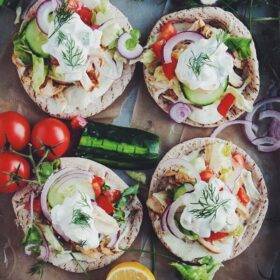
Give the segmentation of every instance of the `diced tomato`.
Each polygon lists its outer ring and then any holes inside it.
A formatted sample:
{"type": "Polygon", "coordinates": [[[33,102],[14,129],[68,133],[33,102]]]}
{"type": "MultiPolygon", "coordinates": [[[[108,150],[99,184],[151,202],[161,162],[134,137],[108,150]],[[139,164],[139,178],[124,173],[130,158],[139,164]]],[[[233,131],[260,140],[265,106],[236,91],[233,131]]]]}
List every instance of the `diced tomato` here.
{"type": "Polygon", "coordinates": [[[245,206],[250,202],[250,198],[247,193],[244,187],[242,185],[239,189],[238,193],[237,194],[240,200],[245,206]]]}
{"type": "Polygon", "coordinates": [[[159,40],[152,45],[152,49],[157,57],[158,58],[161,60],[163,59],[163,48],[166,42],[166,40],[164,39],[160,39],[162,40],[159,40]]]}
{"type": "Polygon", "coordinates": [[[211,242],[219,240],[224,238],[230,235],[228,234],[230,233],[222,232],[216,232],[218,233],[211,232],[211,234],[209,238],[205,238],[206,241],[211,242]]]}
{"type": "Polygon", "coordinates": [[[101,25],[94,24],[92,26],[91,24],[91,29],[94,30],[98,29],[100,26],[101,25]]]}
{"type": "Polygon", "coordinates": [[[92,185],[94,193],[95,193],[95,197],[97,198],[101,195],[102,187],[104,184],[104,180],[100,177],[94,177],[92,181],[92,185]]]}
{"type": "MultiPolygon", "coordinates": [[[[33,211],[39,214],[42,212],[40,198],[35,198],[33,202],[33,211]]],[[[24,207],[25,209],[30,211],[30,203],[28,202],[26,202],[24,207]]]]}
{"type": "Polygon", "coordinates": [[[175,35],[176,35],[177,31],[172,21],[169,21],[161,28],[161,32],[160,37],[162,39],[168,40],[175,35]]]}
{"type": "Polygon", "coordinates": [[[71,120],[71,123],[70,124],[73,129],[79,129],[84,128],[87,124],[88,123],[87,120],[82,117],[78,115],[74,116],[71,120]]]}
{"type": "Polygon", "coordinates": [[[96,201],[99,206],[109,214],[112,214],[114,210],[114,208],[111,201],[110,201],[109,197],[108,197],[103,194],[101,194],[97,199],[96,201]]]}
{"type": "Polygon", "coordinates": [[[232,157],[235,162],[239,164],[242,168],[246,168],[246,164],[245,160],[243,156],[239,154],[234,154],[232,157]]]}
{"type": "Polygon", "coordinates": [[[68,0],[67,10],[69,10],[76,11],[80,6],[80,1],[78,0],[68,0]]]}
{"type": "Polygon", "coordinates": [[[222,99],[220,103],[217,108],[218,112],[223,116],[227,116],[226,115],[234,103],[236,98],[235,97],[233,94],[229,93],[222,98],[222,99]]]}
{"type": "Polygon", "coordinates": [[[121,192],[118,190],[106,190],[102,193],[109,198],[112,203],[113,203],[117,202],[120,198],[121,196],[121,192]]]}
{"type": "Polygon", "coordinates": [[[215,172],[209,167],[208,167],[200,173],[201,180],[206,181],[204,182],[209,182],[209,181],[211,178],[216,176],[215,172]]]}
{"type": "Polygon", "coordinates": [[[51,64],[56,66],[60,65],[59,64],[58,60],[54,57],[51,57],[51,64]]]}
{"type": "Polygon", "coordinates": [[[89,26],[93,25],[92,24],[92,19],[93,15],[92,11],[88,8],[84,6],[80,8],[75,12],[80,16],[80,17],[83,22],[89,26]]]}
{"type": "Polygon", "coordinates": [[[175,71],[177,64],[178,60],[176,59],[178,58],[172,57],[172,62],[170,63],[163,64],[163,70],[166,77],[170,80],[175,77],[175,71]]]}

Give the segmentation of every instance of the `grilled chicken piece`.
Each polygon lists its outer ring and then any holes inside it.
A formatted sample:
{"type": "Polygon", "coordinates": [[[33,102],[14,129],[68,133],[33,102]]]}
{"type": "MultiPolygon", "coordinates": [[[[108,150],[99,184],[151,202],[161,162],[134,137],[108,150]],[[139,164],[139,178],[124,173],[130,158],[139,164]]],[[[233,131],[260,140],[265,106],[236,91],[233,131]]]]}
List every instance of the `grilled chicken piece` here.
{"type": "Polygon", "coordinates": [[[162,192],[154,193],[151,195],[149,197],[146,203],[147,207],[154,212],[160,215],[164,212],[167,206],[167,192],[165,191],[160,191],[162,192]]]}

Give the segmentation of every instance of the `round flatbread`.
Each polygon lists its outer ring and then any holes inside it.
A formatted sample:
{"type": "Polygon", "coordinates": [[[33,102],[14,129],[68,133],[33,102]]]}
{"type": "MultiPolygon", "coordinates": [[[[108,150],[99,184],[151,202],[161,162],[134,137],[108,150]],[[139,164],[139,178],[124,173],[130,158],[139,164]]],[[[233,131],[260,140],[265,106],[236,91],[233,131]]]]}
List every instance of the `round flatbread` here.
{"type": "MultiPolygon", "coordinates": [[[[111,263],[120,257],[125,251],[117,251],[112,254],[108,255],[98,251],[92,258],[81,253],[75,253],[75,257],[79,261],[79,265],[71,256],[69,261],[69,253],[65,255],[63,254],[56,254],[50,251],[49,259],[48,262],[62,269],[73,272],[80,273],[87,271],[95,270],[103,267],[111,263]],[[84,267],[82,270],[80,266],[84,267]]],[[[123,189],[128,188],[127,184],[110,169],[100,164],[90,160],[79,158],[61,158],[61,165],[60,169],[69,168],[82,169],[90,172],[94,176],[99,176],[105,179],[106,181],[118,186],[118,188],[123,189]]],[[[125,223],[121,228],[120,236],[124,236],[123,237],[118,245],[118,248],[129,248],[136,238],[140,230],[141,222],[142,224],[143,212],[142,206],[136,195],[126,208],[130,213],[125,223]]],[[[27,233],[29,221],[29,211],[24,208],[24,206],[30,199],[31,192],[37,189],[38,191],[38,186],[33,187],[30,185],[16,193],[13,197],[12,202],[17,221],[25,233],[27,233]]]]}
{"type": "MultiPolygon", "coordinates": [[[[206,249],[196,241],[189,241],[185,242],[170,234],[166,235],[163,233],[160,221],[160,216],[149,209],[149,215],[151,219],[153,227],[158,237],[166,248],[167,248],[173,253],[185,261],[195,262],[196,258],[202,257],[206,255],[210,255],[218,261],[222,262],[236,257],[248,248],[258,234],[267,212],[268,204],[267,190],[263,176],[260,170],[252,158],[243,150],[237,146],[231,143],[231,152],[232,154],[237,152],[243,156],[246,162],[246,169],[250,171],[252,174],[253,181],[261,197],[261,199],[253,208],[249,219],[241,239],[234,239],[231,255],[226,255],[221,252],[221,254],[214,254],[206,249]]],[[[152,178],[149,191],[149,196],[155,192],[159,191],[159,183],[166,169],[161,167],[162,163],[167,160],[173,158],[180,158],[191,153],[192,151],[204,149],[208,144],[219,143],[230,143],[221,139],[209,138],[197,138],[192,140],[184,142],[172,148],[163,158],[157,167],[152,178]]]]}
{"type": "MultiPolygon", "coordinates": [[[[101,96],[93,97],[80,86],[76,85],[66,86],[62,84],[53,83],[46,86],[48,94],[37,94],[32,85],[32,67],[26,67],[14,53],[12,57],[13,62],[16,66],[19,77],[26,92],[33,101],[45,112],[55,117],[65,119],[69,119],[76,115],[79,115],[85,118],[93,116],[107,108],[122,94],[129,83],[133,75],[135,69],[135,65],[124,64],[121,77],[113,82],[107,91],[103,94],[101,96]],[[79,98],[73,93],[80,94],[79,98]],[[67,94],[64,93],[68,90],[67,94]]],[[[130,31],[132,27],[123,13],[109,2],[108,5],[108,9],[115,19],[119,19],[125,31],[130,31]]],[[[23,21],[22,25],[32,19],[38,7],[44,0],[39,0],[30,8],[23,21]]]]}
{"type": "MultiPolygon", "coordinates": [[[[172,13],[164,16],[156,23],[151,32],[149,39],[160,32],[162,26],[166,23],[171,20],[175,23],[181,23],[185,22],[192,23],[199,19],[201,19],[207,23],[212,23],[213,26],[221,28],[232,35],[252,39],[251,33],[249,31],[246,26],[231,13],[223,10],[217,7],[203,7],[201,8],[195,8],[172,13]]],[[[260,83],[258,61],[255,47],[253,39],[250,46],[251,48],[251,57],[245,61],[245,72],[249,82],[243,92],[243,94],[246,100],[254,102],[258,96],[260,83]]],[[[241,116],[244,112],[244,110],[239,109],[235,106],[233,106],[225,117],[216,123],[208,124],[203,124],[187,119],[183,122],[186,124],[197,127],[216,127],[228,121],[234,120],[241,116]]],[[[158,98],[150,82],[150,78],[151,74],[149,74],[148,68],[144,66],[144,75],[146,84],[149,92],[155,101],[160,107],[163,110],[168,114],[170,102],[161,96],[158,98]]]]}

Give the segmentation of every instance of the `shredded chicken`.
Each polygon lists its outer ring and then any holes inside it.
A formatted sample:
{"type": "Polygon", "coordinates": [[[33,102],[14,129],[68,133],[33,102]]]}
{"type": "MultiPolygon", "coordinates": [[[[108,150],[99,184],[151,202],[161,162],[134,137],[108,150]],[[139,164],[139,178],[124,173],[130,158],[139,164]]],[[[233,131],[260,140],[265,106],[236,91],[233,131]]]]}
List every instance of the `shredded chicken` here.
{"type": "Polygon", "coordinates": [[[179,185],[185,183],[195,183],[195,178],[191,178],[188,174],[181,170],[170,170],[165,172],[164,177],[166,177],[167,178],[169,183],[173,185],[174,184],[179,185]]]}
{"type": "Polygon", "coordinates": [[[164,212],[167,206],[167,193],[164,191],[156,193],[155,193],[149,196],[149,197],[146,203],[148,208],[154,212],[160,215],[164,212]]]}

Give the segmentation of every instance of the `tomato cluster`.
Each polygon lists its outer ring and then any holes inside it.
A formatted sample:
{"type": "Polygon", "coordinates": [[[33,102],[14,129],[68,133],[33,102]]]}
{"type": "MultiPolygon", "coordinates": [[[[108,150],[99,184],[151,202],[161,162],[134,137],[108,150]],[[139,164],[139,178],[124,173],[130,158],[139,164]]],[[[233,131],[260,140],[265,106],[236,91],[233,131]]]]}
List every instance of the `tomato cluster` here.
{"type": "Polygon", "coordinates": [[[70,132],[67,126],[62,122],[53,118],[48,118],[38,122],[31,131],[30,125],[24,116],[16,112],[5,112],[0,114],[0,149],[4,150],[6,145],[10,145],[14,152],[10,151],[4,151],[0,153],[0,192],[14,192],[20,187],[26,186],[24,181],[30,179],[31,170],[29,161],[23,155],[17,152],[25,149],[30,141],[34,150],[39,158],[45,155],[47,150],[49,150],[47,157],[47,159],[52,160],[61,157],[67,150],[70,144],[70,132]]]}

